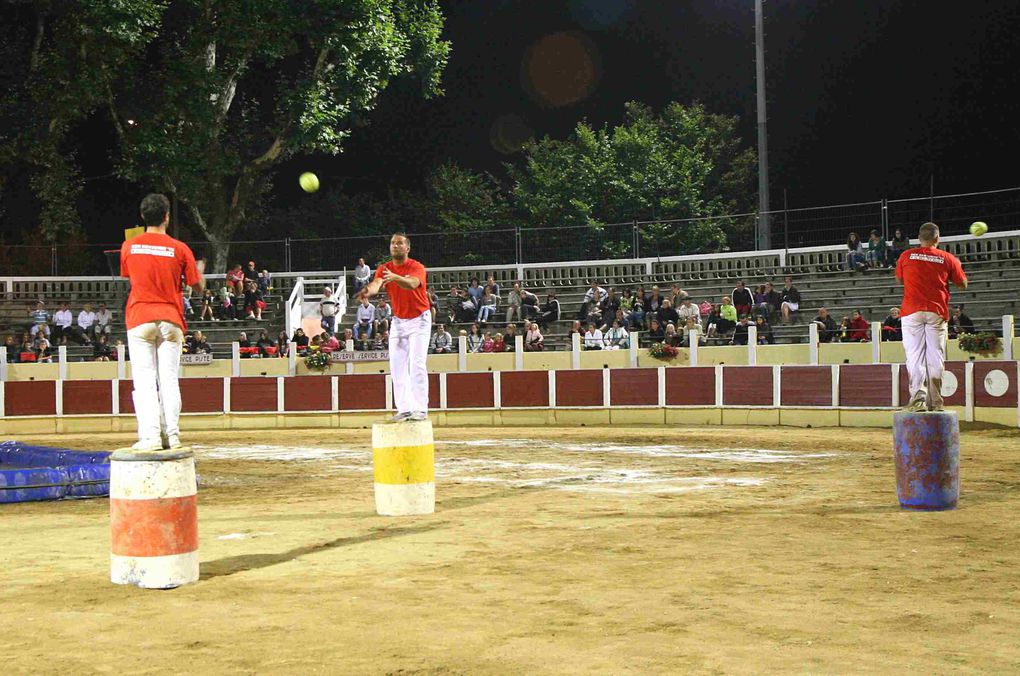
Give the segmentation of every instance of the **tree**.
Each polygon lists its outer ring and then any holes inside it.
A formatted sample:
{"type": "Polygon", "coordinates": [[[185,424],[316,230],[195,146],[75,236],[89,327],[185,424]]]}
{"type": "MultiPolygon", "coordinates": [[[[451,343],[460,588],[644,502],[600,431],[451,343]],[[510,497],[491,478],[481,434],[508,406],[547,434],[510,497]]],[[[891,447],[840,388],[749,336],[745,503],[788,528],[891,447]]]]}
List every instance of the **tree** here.
{"type": "Polygon", "coordinates": [[[513,182],[513,200],[528,227],[543,228],[542,236],[524,236],[547,250],[538,254],[549,261],[551,255],[594,258],[633,256],[633,221],[640,221],[641,252],[674,255],[723,246],[729,240],[746,238],[749,221],[723,221],[720,216],[751,209],[754,202],[754,150],[741,147],[735,118],[712,114],[700,105],[669,104],[659,116],[641,103],[629,103],[623,125],[596,129],[583,121],[566,141],[547,138],[526,145],[524,165],[507,167],[513,182]]]}
{"type": "MultiPolygon", "coordinates": [[[[36,105],[54,109],[60,119],[75,120],[101,107],[107,113],[119,143],[114,153],[117,174],[175,196],[187,219],[211,244],[214,270],[226,268],[230,240],[239,232],[269,186],[274,166],[298,152],[340,153],[355,121],[373,109],[381,92],[398,76],[415,76],[424,96],[437,96],[450,45],[439,38],[444,21],[436,0],[250,0],[244,3],[207,0],[100,0],[90,3],[53,3],[61,12],[52,14],[50,3],[36,3],[41,30],[33,41],[33,51],[53,67],[46,78],[56,84],[79,72],[84,73],[90,93],[81,101],[57,101],[36,105]],[[125,29],[112,55],[80,50],[92,40],[100,23],[95,6],[124,19],[123,26],[139,26],[133,34],[125,29]],[[61,40],[49,27],[57,25],[69,27],[61,40]]],[[[21,148],[29,152],[38,142],[27,134],[21,148]]]]}

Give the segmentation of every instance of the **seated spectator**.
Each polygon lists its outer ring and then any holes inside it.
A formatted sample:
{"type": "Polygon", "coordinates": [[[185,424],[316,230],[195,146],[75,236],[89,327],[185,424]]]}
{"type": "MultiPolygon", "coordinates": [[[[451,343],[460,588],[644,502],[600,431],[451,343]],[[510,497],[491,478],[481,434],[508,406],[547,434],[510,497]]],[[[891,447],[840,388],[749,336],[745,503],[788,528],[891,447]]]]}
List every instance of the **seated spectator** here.
{"type": "Polygon", "coordinates": [[[673,308],[670,299],[663,299],[661,307],[658,313],[658,318],[661,324],[666,325],[672,323],[677,326],[681,320],[676,309],[673,308]]]}
{"type": "Polygon", "coordinates": [[[466,291],[468,295],[473,299],[476,308],[476,312],[481,303],[480,302],[484,292],[484,288],[480,284],[478,278],[472,278],[469,286],[466,291]]]}
{"type": "Polygon", "coordinates": [[[862,243],[859,238],[856,232],[850,232],[847,240],[846,269],[850,271],[863,271],[867,266],[866,256],[864,252],[862,243]]]}
{"type": "Polygon", "coordinates": [[[194,340],[193,332],[189,331],[184,334],[184,340],[182,346],[182,354],[193,354],[194,352],[193,346],[194,340]]]}
{"type": "Polygon", "coordinates": [[[339,308],[339,304],[333,297],[333,291],[331,287],[324,287],[322,291],[322,298],[319,305],[320,315],[321,316],[320,325],[324,332],[331,335],[336,332],[336,315],[339,308]]]}
{"type": "Polygon", "coordinates": [[[801,302],[801,293],[792,285],[792,277],[788,276],[784,278],[784,288],[780,293],[780,307],[784,325],[790,322],[792,313],[799,311],[799,306],[801,302]]]}
{"type": "Polygon", "coordinates": [[[206,288],[203,294],[199,321],[218,321],[215,315],[216,298],[211,288],[206,288]]]}
{"type": "Polygon", "coordinates": [[[260,289],[264,295],[268,294],[273,291],[272,280],[272,276],[267,269],[264,269],[259,273],[257,282],[260,289]]]}
{"type": "Polygon", "coordinates": [[[561,317],[561,311],[560,304],[554,291],[548,291],[546,303],[541,308],[541,312],[538,318],[539,323],[544,326],[548,326],[549,323],[559,321],[561,317]]]}
{"type": "Polygon", "coordinates": [[[626,326],[630,329],[643,329],[645,325],[645,316],[644,303],[635,295],[632,300],[630,312],[626,316],[626,326]]]}
{"type": "Polygon", "coordinates": [[[302,354],[307,351],[310,345],[309,339],[302,328],[296,328],[290,342],[294,343],[298,354],[302,354]]]}
{"type": "Polygon", "coordinates": [[[496,333],[493,337],[488,351],[494,353],[506,352],[506,346],[504,336],[500,333],[496,333]]]}
{"type": "MultiPolygon", "coordinates": [[[[651,293],[644,301],[645,322],[650,322],[652,318],[656,318],[662,305],[664,297],[660,295],[660,291],[657,285],[652,286],[651,293]]],[[[664,325],[661,321],[659,322],[664,325]]]]}
{"type": "Polygon", "coordinates": [[[702,318],[706,318],[712,311],[714,307],[713,303],[707,299],[698,304],[699,311],[702,318]]]}
{"type": "Polygon", "coordinates": [[[229,293],[235,297],[243,296],[245,288],[244,285],[244,274],[239,263],[233,266],[226,272],[225,279],[225,287],[229,293]]]}
{"type": "Polygon", "coordinates": [[[244,297],[245,301],[245,309],[248,319],[262,320],[262,312],[266,309],[267,305],[264,300],[256,282],[247,280],[245,293],[244,297]]]}
{"type": "MultiPolygon", "coordinates": [[[[272,349],[272,354],[268,348],[277,348],[277,344],[269,337],[267,330],[261,330],[256,344],[259,349],[261,356],[264,358],[275,356],[276,349],[272,349]]],[[[196,332],[196,348],[198,339],[202,332],[196,332]]]]}
{"type": "Polygon", "coordinates": [[[877,229],[872,229],[869,235],[867,257],[868,266],[872,268],[881,267],[885,267],[887,262],[887,244],[885,238],[881,236],[877,229]]]}
{"type": "Polygon", "coordinates": [[[882,340],[887,341],[902,341],[902,329],[899,307],[891,307],[888,315],[883,322],[882,329],[882,340]]]}
{"type": "Polygon", "coordinates": [[[210,344],[202,331],[195,331],[192,344],[193,354],[212,354],[212,349],[210,344]]]}
{"type": "Polygon", "coordinates": [[[673,284],[668,297],[673,307],[676,308],[682,303],[684,299],[690,297],[687,292],[680,288],[679,284],[673,284]]]}
{"type": "Polygon", "coordinates": [[[481,343],[480,352],[487,353],[493,352],[494,340],[490,332],[492,331],[486,330],[483,335],[481,343]]]}
{"type": "Polygon", "coordinates": [[[363,343],[369,340],[372,336],[372,331],[375,320],[375,309],[371,304],[369,297],[362,297],[361,303],[358,307],[356,313],[356,320],[353,328],[353,332],[355,340],[363,343]]]}
{"type": "Polygon", "coordinates": [[[838,338],[838,328],[834,320],[829,314],[827,308],[823,307],[819,309],[819,313],[812,322],[818,325],[818,339],[820,343],[830,343],[838,338]]]}
{"type": "Polygon", "coordinates": [[[948,332],[949,338],[957,338],[962,334],[976,334],[973,322],[962,310],[961,306],[955,306],[952,310],[951,316],[948,325],[948,332]]]}
{"type": "Polygon", "coordinates": [[[278,335],[277,342],[278,349],[277,356],[281,358],[289,356],[289,345],[290,341],[285,331],[281,331],[278,335]]]}
{"type": "Polygon", "coordinates": [[[259,274],[257,270],[255,261],[248,261],[247,265],[243,271],[243,275],[245,286],[250,282],[258,286],[259,274]]]}
{"type": "Polygon", "coordinates": [[[701,319],[701,315],[700,308],[692,302],[689,296],[683,299],[680,306],[677,311],[678,318],[677,323],[678,326],[685,327],[688,325],[688,320],[693,320],[696,324],[700,325],[701,319]]]}
{"type": "Polygon", "coordinates": [[[521,310],[523,299],[521,286],[520,282],[514,282],[507,298],[506,323],[514,321],[515,314],[518,321],[523,319],[521,310]]]}
{"type": "MultiPolygon", "coordinates": [[[[433,288],[428,288],[427,292],[429,303],[430,321],[434,323],[437,321],[439,310],[438,310],[440,301],[438,296],[433,288]]],[[[379,301],[389,309],[389,305],[382,299],[379,301]]],[[[386,325],[387,331],[389,326],[389,319],[387,316],[386,321],[386,325]]]]}
{"type": "Polygon", "coordinates": [[[96,314],[92,311],[92,307],[90,303],[85,303],[82,311],[78,313],[77,322],[78,328],[84,337],[86,345],[90,345],[95,337],[95,330],[96,314]]]}
{"type": "Polygon", "coordinates": [[[868,323],[859,310],[854,310],[850,325],[851,332],[849,336],[849,342],[868,342],[870,339],[870,328],[868,323]]]}
{"type": "Polygon", "coordinates": [[[759,315],[755,318],[755,323],[757,331],[757,343],[760,345],[767,345],[775,344],[774,332],[771,327],[763,316],[759,315]]]}
{"type": "MultiPolygon", "coordinates": [[[[612,350],[629,349],[630,343],[630,339],[629,334],[623,325],[623,322],[619,317],[612,322],[612,326],[604,336],[604,341],[606,345],[605,349],[612,350]]],[[[620,310],[617,315],[622,314],[620,310]]]]}
{"type": "Polygon", "coordinates": [[[308,346],[308,353],[316,352],[320,351],[322,346],[322,336],[326,334],[318,334],[313,336],[308,346]]]}
{"type": "Polygon", "coordinates": [[[320,350],[324,353],[331,353],[341,349],[340,343],[335,334],[322,334],[320,345],[320,350]]]}
{"type": "Polygon", "coordinates": [[[738,316],[735,306],[733,306],[729,297],[724,296],[719,307],[720,318],[717,322],[716,331],[721,335],[725,335],[733,331],[736,325],[738,316]]]}
{"type": "Polygon", "coordinates": [[[585,325],[592,323],[600,326],[602,322],[602,315],[601,308],[598,304],[590,303],[583,303],[579,312],[578,318],[585,325]]]}
{"type": "Polygon", "coordinates": [[[96,313],[96,335],[101,335],[103,334],[110,335],[111,332],[112,316],[111,312],[109,311],[105,302],[100,302],[98,311],[96,313]]]}
{"type": "Polygon", "coordinates": [[[51,333],[49,328],[50,316],[46,310],[44,301],[40,300],[34,304],[34,307],[30,306],[28,310],[28,315],[30,319],[28,326],[34,337],[36,328],[39,326],[45,327],[45,335],[50,337],[51,333]]]}
{"type": "Polygon", "coordinates": [[[600,316],[601,320],[600,324],[611,324],[615,317],[620,307],[620,303],[613,288],[608,288],[606,298],[599,304],[600,316]]]}
{"type": "Polygon", "coordinates": [[[455,321],[459,323],[472,322],[477,319],[479,304],[475,297],[466,290],[460,290],[460,307],[455,317],[455,321]]]}
{"type": "Polygon", "coordinates": [[[753,291],[753,302],[752,315],[768,317],[768,309],[766,297],[766,286],[763,284],[756,287],[753,291]]]}
{"type": "Polygon", "coordinates": [[[664,329],[663,343],[674,347],[678,347],[682,345],[683,341],[682,333],[678,331],[675,324],[671,323],[666,323],[664,329]]]}
{"type": "MultiPolygon", "coordinates": [[[[523,320],[527,321],[536,318],[539,314],[539,307],[540,303],[537,295],[527,290],[522,287],[521,293],[522,297],[522,310],[523,320]]],[[[558,302],[556,303],[558,313],[558,302]]]]}
{"type": "Polygon", "coordinates": [[[659,322],[658,319],[652,319],[647,334],[649,341],[654,342],[663,342],[665,338],[665,330],[659,322]]]}
{"type": "Polygon", "coordinates": [[[454,347],[452,337],[450,333],[445,330],[445,325],[440,323],[436,325],[435,332],[432,334],[429,347],[429,352],[435,354],[447,354],[456,351],[454,347]]]}
{"type": "Polygon", "coordinates": [[[898,261],[900,254],[910,248],[910,242],[909,238],[905,236],[901,228],[896,228],[889,252],[889,257],[888,264],[894,266],[898,261]]]}
{"type": "MultiPolygon", "coordinates": [[[[341,339],[340,340],[342,350],[354,350],[354,339],[353,330],[350,328],[345,328],[341,339]]],[[[382,334],[376,334],[376,337],[381,339],[385,335],[387,342],[383,344],[382,350],[388,348],[388,332],[382,334]]],[[[379,349],[375,348],[375,344],[373,342],[373,349],[379,349]]]]}
{"type": "MultiPolygon", "coordinates": [[[[687,347],[690,347],[694,335],[698,335],[698,345],[704,343],[704,336],[699,322],[697,322],[693,316],[688,316],[685,323],[682,326],[682,344],[687,347]]],[[[692,304],[692,308],[697,306],[692,304]]]]}
{"type": "Polygon", "coordinates": [[[446,298],[446,320],[451,323],[458,321],[458,317],[462,308],[461,290],[454,284],[450,289],[448,296],[446,298]]]}
{"type": "MultiPolygon", "coordinates": [[[[251,343],[247,336],[246,332],[242,331],[239,334],[237,342],[242,350],[248,348],[252,347],[251,343]]],[[[250,354],[242,352],[241,358],[246,358],[250,357],[250,354]]]]}
{"type": "Polygon", "coordinates": [[[608,292],[598,284],[597,280],[592,280],[582,300],[582,305],[596,306],[604,300],[608,296],[608,292]]]}
{"type": "Polygon", "coordinates": [[[467,335],[467,352],[472,353],[477,353],[482,351],[484,341],[484,337],[477,323],[473,323],[467,335]]]}
{"type": "Polygon", "coordinates": [[[625,318],[632,311],[634,303],[634,294],[632,289],[626,287],[621,294],[620,299],[620,308],[623,312],[625,318]]]}
{"type": "Polygon", "coordinates": [[[488,288],[493,295],[498,299],[500,298],[500,287],[491,273],[487,278],[485,288],[488,288]]]}
{"type": "Polygon", "coordinates": [[[35,353],[37,362],[51,362],[55,352],[49,340],[43,334],[38,333],[33,342],[32,349],[35,353]]]}
{"type": "Polygon", "coordinates": [[[35,358],[34,349],[35,351],[33,334],[28,332],[24,332],[21,337],[20,343],[18,344],[19,362],[24,360],[23,355],[31,354],[33,359],[35,358]]]}
{"type": "Polygon", "coordinates": [[[619,322],[621,327],[622,328],[626,329],[627,323],[623,309],[617,309],[615,316],[609,317],[604,325],[600,326],[600,330],[605,334],[611,329],[614,322],[619,322]]]}
{"type": "Polygon", "coordinates": [[[483,293],[479,302],[477,320],[481,324],[486,324],[491,316],[496,313],[498,300],[492,293],[490,287],[486,286],[483,290],[483,293]]]}
{"type": "Polygon", "coordinates": [[[358,292],[371,281],[372,275],[372,270],[365,262],[365,258],[358,258],[356,265],[353,272],[353,283],[354,293],[358,292]]]}
{"type": "Polygon", "coordinates": [[[600,350],[604,348],[604,338],[602,333],[594,323],[589,323],[583,337],[582,350],[600,350]]]}
{"type": "Polygon", "coordinates": [[[185,316],[193,316],[194,312],[191,301],[192,294],[193,292],[191,286],[182,281],[181,290],[183,310],[185,316]]]}
{"type": "Polygon", "coordinates": [[[536,322],[531,322],[528,328],[524,340],[524,351],[544,351],[544,338],[540,330],[540,325],[536,322]]]}
{"type": "Polygon", "coordinates": [[[237,315],[234,306],[234,296],[230,291],[228,285],[225,284],[217,289],[217,293],[220,318],[224,320],[230,319],[237,320],[237,315]]]}
{"type": "Polygon", "coordinates": [[[109,362],[113,356],[113,352],[111,347],[109,344],[109,336],[105,334],[100,334],[97,339],[93,347],[93,355],[94,361],[109,362]]]}
{"type": "Polygon", "coordinates": [[[644,304],[647,298],[647,295],[643,286],[644,285],[638,285],[638,286],[634,293],[633,300],[633,304],[640,304],[643,311],[644,304]]]}
{"type": "Polygon", "coordinates": [[[373,334],[388,332],[390,325],[392,314],[391,306],[387,303],[385,299],[380,298],[375,308],[375,319],[373,323],[373,334]]]}
{"type": "Polygon", "coordinates": [[[747,288],[741,279],[737,283],[731,294],[732,302],[736,310],[738,317],[749,316],[754,305],[754,299],[751,291],[747,288]]]}
{"type": "MultiPolygon", "coordinates": [[[[389,332],[387,330],[375,334],[372,344],[372,349],[378,351],[388,350],[389,344],[389,332]]],[[[345,332],[350,330],[349,328],[345,332]]]]}
{"type": "Polygon", "coordinates": [[[506,346],[505,350],[509,352],[516,352],[516,336],[517,338],[516,326],[512,323],[508,323],[504,332],[503,339],[506,346]]]}
{"type": "Polygon", "coordinates": [[[748,316],[744,315],[735,325],[732,338],[730,342],[734,345],[747,345],[749,341],[749,333],[748,329],[749,325],[749,321],[748,316]]]}
{"type": "Polygon", "coordinates": [[[576,334],[580,337],[582,344],[585,332],[579,320],[574,320],[567,334],[568,346],[572,346],[573,342],[572,336],[576,334]]]}
{"type": "Polygon", "coordinates": [[[850,342],[850,336],[852,332],[850,317],[845,315],[837,328],[837,335],[839,342],[845,343],[850,342]]]}
{"type": "MultiPolygon", "coordinates": [[[[764,291],[765,309],[765,315],[768,321],[772,321],[772,319],[779,311],[783,301],[782,294],[776,290],[772,282],[766,282],[764,291]]],[[[798,305],[799,308],[799,300],[798,305]]]]}
{"type": "Polygon", "coordinates": [[[20,358],[20,352],[15,338],[12,334],[5,337],[4,345],[6,349],[6,363],[17,363],[20,358]]]}
{"type": "Polygon", "coordinates": [[[52,337],[54,342],[59,345],[66,344],[68,339],[72,333],[73,321],[72,314],[66,301],[61,301],[58,310],[53,316],[53,326],[52,337]]]}

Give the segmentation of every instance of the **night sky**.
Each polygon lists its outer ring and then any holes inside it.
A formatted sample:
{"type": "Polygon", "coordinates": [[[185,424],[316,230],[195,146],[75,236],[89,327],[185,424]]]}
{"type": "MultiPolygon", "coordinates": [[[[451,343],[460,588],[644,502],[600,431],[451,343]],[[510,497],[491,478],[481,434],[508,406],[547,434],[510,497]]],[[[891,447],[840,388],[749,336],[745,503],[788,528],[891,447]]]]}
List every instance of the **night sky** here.
{"type": "MultiPolygon", "coordinates": [[[[747,145],[755,146],[754,0],[471,0],[443,3],[453,53],[444,78],[445,96],[426,102],[409,82],[389,89],[367,125],[356,130],[342,157],[296,157],[282,166],[276,180],[276,203],[284,206],[301,198],[296,176],[305,169],[319,173],[324,190],[383,191],[389,187],[419,188],[430,168],[448,159],[503,178],[502,163],[520,160],[520,153],[507,152],[528,133],[564,138],[582,117],[597,126],[621,122],[626,101],[637,100],[658,108],[671,101],[701,102],[715,112],[738,115],[747,145]]],[[[1020,108],[1014,85],[1020,59],[1020,2],[979,0],[956,4],[924,1],[770,0],[765,5],[770,177],[773,208],[781,207],[784,188],[791,208],[927,195],[932,174],[937,195],[1017,186],[1020,108]]],[[[112,224],[95,221],[130,218],[137,206],[135,188],[109,179],[89,180],[82,209],[89,230],[109,230],[112,224]]],[[[103,173],[102,163],[89,163],[84,174],[103,173]]]]}

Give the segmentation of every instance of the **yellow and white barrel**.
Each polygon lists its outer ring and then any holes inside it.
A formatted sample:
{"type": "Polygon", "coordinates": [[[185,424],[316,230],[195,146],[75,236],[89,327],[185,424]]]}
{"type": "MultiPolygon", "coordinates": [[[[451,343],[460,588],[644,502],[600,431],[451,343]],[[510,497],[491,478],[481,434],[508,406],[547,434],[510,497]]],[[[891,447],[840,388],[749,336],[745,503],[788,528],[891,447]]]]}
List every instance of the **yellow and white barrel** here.
{"type": "Polygon", "coordinates": [[[372,433],[375,500],[377,513],[386,516],[419,515],[435,513],[434,439],[431,421],[422,421],[374,424],[372,433]]]}
{"type": "Polygon", "coordinates": [[[163,589],[172,588],[197,581],[199,576],[197,500],[197,487],[193,453],[189,450],[139,452],[123,449],[111,454],[110,501],[111,525],[111,581],[116,584],[128,584],[146,588],[163,589]]]}

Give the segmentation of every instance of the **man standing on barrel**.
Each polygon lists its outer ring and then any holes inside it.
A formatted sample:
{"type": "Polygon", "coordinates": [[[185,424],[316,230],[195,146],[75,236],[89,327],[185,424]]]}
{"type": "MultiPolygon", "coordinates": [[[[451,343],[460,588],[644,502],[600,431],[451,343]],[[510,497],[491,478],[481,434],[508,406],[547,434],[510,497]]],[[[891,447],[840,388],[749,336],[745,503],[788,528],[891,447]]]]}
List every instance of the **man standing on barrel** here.
{"type": "Polygon", "coordinates": [[[918,233],[919,247],[907,250],[899,258],[896,268],[896,276],[904,285],[903,301],[900,310],[902,321],[902,337],[909,377],[910,400],[905,409],[914,412],[943,410],[941,387],[948,329],[949,281],[962,290],[967,288],[968,280],[960,262],[953,254],[939,250],[939,227],[929,221],[921,226],[918,233]]]}

